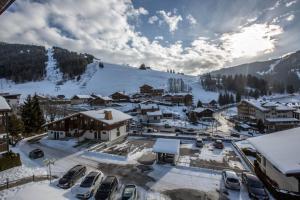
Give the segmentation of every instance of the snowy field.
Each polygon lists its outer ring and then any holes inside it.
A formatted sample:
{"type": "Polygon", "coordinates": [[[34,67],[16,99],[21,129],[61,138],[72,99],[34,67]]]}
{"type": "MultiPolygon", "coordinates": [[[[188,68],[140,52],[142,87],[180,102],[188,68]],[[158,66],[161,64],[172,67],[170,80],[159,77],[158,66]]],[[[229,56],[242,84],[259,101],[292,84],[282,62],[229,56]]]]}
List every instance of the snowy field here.
{"type": "MultiPolygon", "coordinates": [[[[149,84],[155,87],[167,89],[167,82],[168,78],[182,78],[185,82],[187,84],[191,86],[195,102],[199,99],[203,102],[207,102],[213,99],[218,99],[218,93],[205,91],[199,83],[198,77],[178,74],[173,74],[165,72],[153,70],[141,70],[131,67],[105,63],[103,69],[99,68],[97,62],[88,65],[85,73],[81,77],[79,82],[71,80],[65,82],[61,85],[56,85],[57,82],[61,81],[61,73],[55,68],[56,62],[50,58],[46,68],[47,74],[44,80],[35,82],[29,82],[21,84],[16,84],[10,81],[4,79],[0,79],[2,88],[3,91],[22,94],[22,98],[29,94],[37,93],[44,95],[54,95],[63,94],[69,97],[75,94],[89,94],[94,93],[107,96],[112,94],[113,92],[120,91],[128,93],[134,93],[138,91],[140,86],[144,84],[149,84]]],[[[48,57],[52,56],[51,48],[48,52],[48,57]]]]}

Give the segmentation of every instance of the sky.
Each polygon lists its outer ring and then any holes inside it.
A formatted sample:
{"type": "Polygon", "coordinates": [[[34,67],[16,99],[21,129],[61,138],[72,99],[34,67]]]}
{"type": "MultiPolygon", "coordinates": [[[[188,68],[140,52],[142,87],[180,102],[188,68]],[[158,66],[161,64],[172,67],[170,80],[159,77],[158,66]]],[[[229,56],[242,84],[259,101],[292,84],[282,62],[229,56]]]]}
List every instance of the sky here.
{"type": "Polygon", "coordinates": [[[0,41],[12,43],[20,43],[50,46],[58,46],[79,52],[92,54],[105,62],[128,65],[138,67],[143,63],[152,68],[165,71],[169,69],[188,74],[195,75],[244,63],[276,58],[286,54],[300,50],[300,0],[162,0],[48,0],[18,0],[5,12],[0,17],[0,41]]]}

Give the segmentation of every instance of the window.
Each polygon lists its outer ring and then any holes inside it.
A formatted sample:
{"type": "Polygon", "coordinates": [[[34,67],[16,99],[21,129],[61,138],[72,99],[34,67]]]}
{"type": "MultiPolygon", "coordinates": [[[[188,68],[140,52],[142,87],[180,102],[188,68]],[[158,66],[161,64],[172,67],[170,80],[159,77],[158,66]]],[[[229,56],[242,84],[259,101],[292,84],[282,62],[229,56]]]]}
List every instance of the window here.
{"type": "Polygon", "coordinates": [[[117,136],[120,136],[120,128],[117,128],[117,136]]]}

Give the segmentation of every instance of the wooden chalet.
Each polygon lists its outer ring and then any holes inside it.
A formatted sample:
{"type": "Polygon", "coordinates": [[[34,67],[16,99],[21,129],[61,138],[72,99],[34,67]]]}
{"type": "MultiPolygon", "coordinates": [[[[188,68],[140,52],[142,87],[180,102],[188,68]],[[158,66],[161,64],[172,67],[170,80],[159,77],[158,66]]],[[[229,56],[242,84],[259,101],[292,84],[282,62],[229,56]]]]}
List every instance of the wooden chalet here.
{"type": "Polygon", "coordinates": [[[74,95],[71,99],[71,103],[72,105],[81,104],[90,103],[88,102],[94,98],[90,95],[74,95]]]}
{"type": "Polygon", "coordinates": [[[94,106],[110,106],[112,103],[112,98],[106,96],[96,95],[92,94],[94,95],[90,95],[94,98],[90,100],[90,104],[94,106]]]}
{"type": "Polygon", "coordinates": [[[167,102],[169,102],[176,105],[180,105],[191,106],[193,103],[193,95],[189,93],[171,93],[163,95],[163,100],[167,102]]]}
{"type": "Polygon", "coordinates": [[[130,96],[126,94],[123,92],[116,92],[114,93],[110,96],[114,102],[126,102],[130,101],[130,96]]]}

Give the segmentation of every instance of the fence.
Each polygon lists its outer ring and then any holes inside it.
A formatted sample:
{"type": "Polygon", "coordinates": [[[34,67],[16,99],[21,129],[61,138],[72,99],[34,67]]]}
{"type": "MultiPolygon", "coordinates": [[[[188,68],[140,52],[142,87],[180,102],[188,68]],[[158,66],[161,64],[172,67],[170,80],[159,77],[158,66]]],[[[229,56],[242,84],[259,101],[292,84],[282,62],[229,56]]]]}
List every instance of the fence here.
{"type": "Polygon", "coordinates": [[[7,145],[6,141],[4,142],[0,141],[0,152],[4,152],[7,151],[7,145]]]}
{"type": "MultiPolygon", "coordinates": [[[[14,187],[22,185],[28,183],[32,182],[36,182],[45,180],[49,180],[50,178],[50,176],[48,175],[40,175],[36,176],[35,175],[27,177],[26,177],[15,180],[10,181],[9,179],[6,179],[6,182],[1,184],[0,185],[0,191],[14,187]]],[[[59,177],[56,176],[51,176],[51,179],[55,179],[59,177]]]]}

